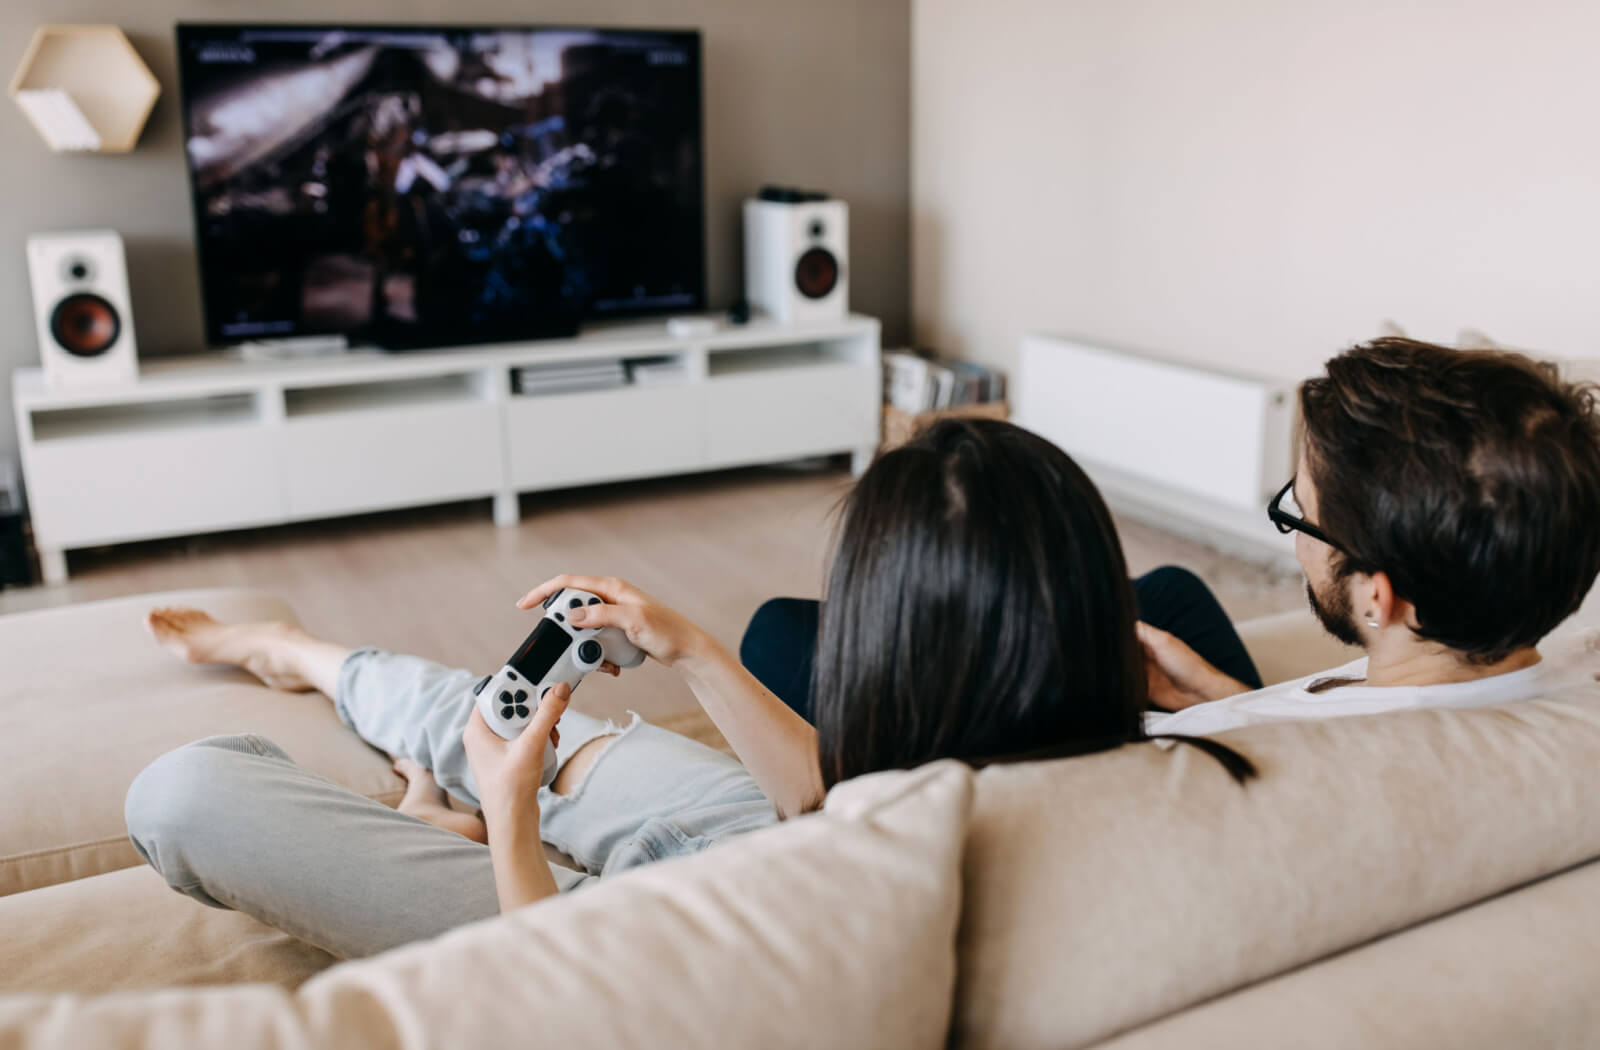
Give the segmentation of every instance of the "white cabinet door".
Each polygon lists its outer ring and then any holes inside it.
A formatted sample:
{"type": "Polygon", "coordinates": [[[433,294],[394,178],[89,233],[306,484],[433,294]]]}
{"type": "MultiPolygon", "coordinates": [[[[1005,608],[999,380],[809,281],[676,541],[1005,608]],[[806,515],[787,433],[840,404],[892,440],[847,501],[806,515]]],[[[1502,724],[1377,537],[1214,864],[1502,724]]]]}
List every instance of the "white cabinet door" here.
{"type": "Polygon", "coordinates": [[[508,453],[513,488],[523,491],[691,471],[703,468],[705,461],[703,392],[698,384],[687,384],[543,397],[515,397],[506,402],[508,453]]]}

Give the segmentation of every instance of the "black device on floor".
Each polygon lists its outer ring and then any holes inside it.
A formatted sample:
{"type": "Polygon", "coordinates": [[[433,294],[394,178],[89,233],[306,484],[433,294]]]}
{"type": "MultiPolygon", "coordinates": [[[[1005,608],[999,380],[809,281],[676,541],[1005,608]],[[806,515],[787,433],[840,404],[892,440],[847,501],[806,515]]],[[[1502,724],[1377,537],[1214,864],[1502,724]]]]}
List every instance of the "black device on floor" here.
{"type": "Polygon", "coordinates": [[[0,473],[0,588],[8,586],[27,586],[34,582],[33,561],[28,537],[25,514],[20,500],[20,488],[14,476],[7,477],[0,473]]]}

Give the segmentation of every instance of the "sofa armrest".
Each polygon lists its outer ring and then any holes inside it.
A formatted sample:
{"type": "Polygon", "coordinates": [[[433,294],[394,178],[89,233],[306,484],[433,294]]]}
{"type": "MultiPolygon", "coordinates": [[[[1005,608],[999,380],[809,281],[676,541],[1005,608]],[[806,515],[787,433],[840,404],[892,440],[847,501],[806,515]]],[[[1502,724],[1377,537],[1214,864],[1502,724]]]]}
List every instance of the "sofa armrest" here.
{"type": "Polygon", "coordinates": [[[142,595],[0,617],[0,767],[6,774],[6,818],[0,821],[0,896],[64,882],[142,863],[128,838],[123,809],[125,791],[139,771],[162,753],[205,736],[254,732],[284,747],[299,763],[358,792],[394,804],[405,788],[383,756],[345,729],[330,704],[316,694],[275,693],[241,670],[185,664],[153,642],[143,624],[146,611],[162,605],[196,606],[225,621],[294,620],[290,607],[274,596],[256,590],[219,589],[142,595]]]}

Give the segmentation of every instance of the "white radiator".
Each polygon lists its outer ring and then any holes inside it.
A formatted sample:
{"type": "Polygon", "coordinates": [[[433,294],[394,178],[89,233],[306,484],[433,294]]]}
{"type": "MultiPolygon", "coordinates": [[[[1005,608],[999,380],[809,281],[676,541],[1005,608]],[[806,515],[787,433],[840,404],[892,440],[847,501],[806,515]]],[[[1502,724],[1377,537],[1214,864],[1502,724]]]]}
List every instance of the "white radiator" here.
{"type": "Polygon", "coordinates": [[[1089,473],[1115,510],[1240,552],[1292,557],[1292,540],[1279,534],[1266,517],[1265,504],[1292,473],[1291,442],[1295,409],[1294,384],[1182,364],[1062,337],[1035,335],[1024,338],[1014,394],[1016,421],[1067,451],[1089,473]]]}

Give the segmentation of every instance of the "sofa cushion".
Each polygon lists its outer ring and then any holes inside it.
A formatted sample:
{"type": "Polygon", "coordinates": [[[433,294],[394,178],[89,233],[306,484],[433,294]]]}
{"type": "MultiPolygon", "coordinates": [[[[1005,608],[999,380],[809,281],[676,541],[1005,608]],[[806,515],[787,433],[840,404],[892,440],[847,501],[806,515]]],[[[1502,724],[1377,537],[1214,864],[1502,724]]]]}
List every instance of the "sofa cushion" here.
{"type": "Polygon", "coordinates": [[[960,855],[971,794],[971,772],[952,762],[864,778],[834,790],[824,812],[741,837],[697,855],[642,867],[577,892],[367,960],[338,965],[292,993],[262,985],[88,998],[35,996],[0,998],[0,1046],[34,1048],[223,1045],[235,1048],[457,1046],[663,1047],[713,1045],[774,1047],[927,1048],[944,1045],[954,978],[960,855]]]}
{"type": "Polygon", "coordinates": [[[140,865],[0,898],[0,995],[27,992],[101,993],[167,985],[193,985],[264,981],[292,988],[335,962],[333,956],[240,913],[207,907],[171,889],[153,869],[140,865]]]}
{"type": "Polygon", "coordinates": [[[6,772],[6,819],[0,822],[0,896],[134,865],[140,861],[127,838],[123,815],[124,794],[135,775],[157,755],[212,734],[254,732],[276,741],[305,766],[367,795],[394,803],[404,790],[385,758],[342,727],[328,702],[319,695],[269,692],[244,672],[184,664],[156,645],[143,630],[144,612],[160,605],[194,605],[224,620],[293,619],[293,613],[277,598],[245,590],[205,590],[141,596],[0,617],[0,652],[5,653],[5,676],[0,688],[0,768],[6,772]]]}
{"type": "Polygon", "coordinates": [[[1593,863],[1213,1001],[1101,1044],[1100,1050],[1193,1050],[1200,1047],[1291,1046],[1299,1050],[1408,1050],[1443,1047],[1453,1050],[1495,1050],[1594,1046],[1600,1025],[1600,915],[1600,863],[1593,863]]]}
{"type": "MultiPolygon", "coordinates": [[[[954,1030],[962,1045],[1018,1048],[1080,1046],[1600,855],[1600,686],[1589,684],[1558,696],[1498,708],[1411,712],[1241,729],[1222,737],[1256,761],[1262,776],[1242,789],[1212,759],[1192,748],[1139,745],[1088,758],[986,769],[979,777],[965,869],[966,901],[960,937],[961,973],[954,1030]]],[[[1573,641],[1593,650],[1593,634],[1573,641]]]]}

